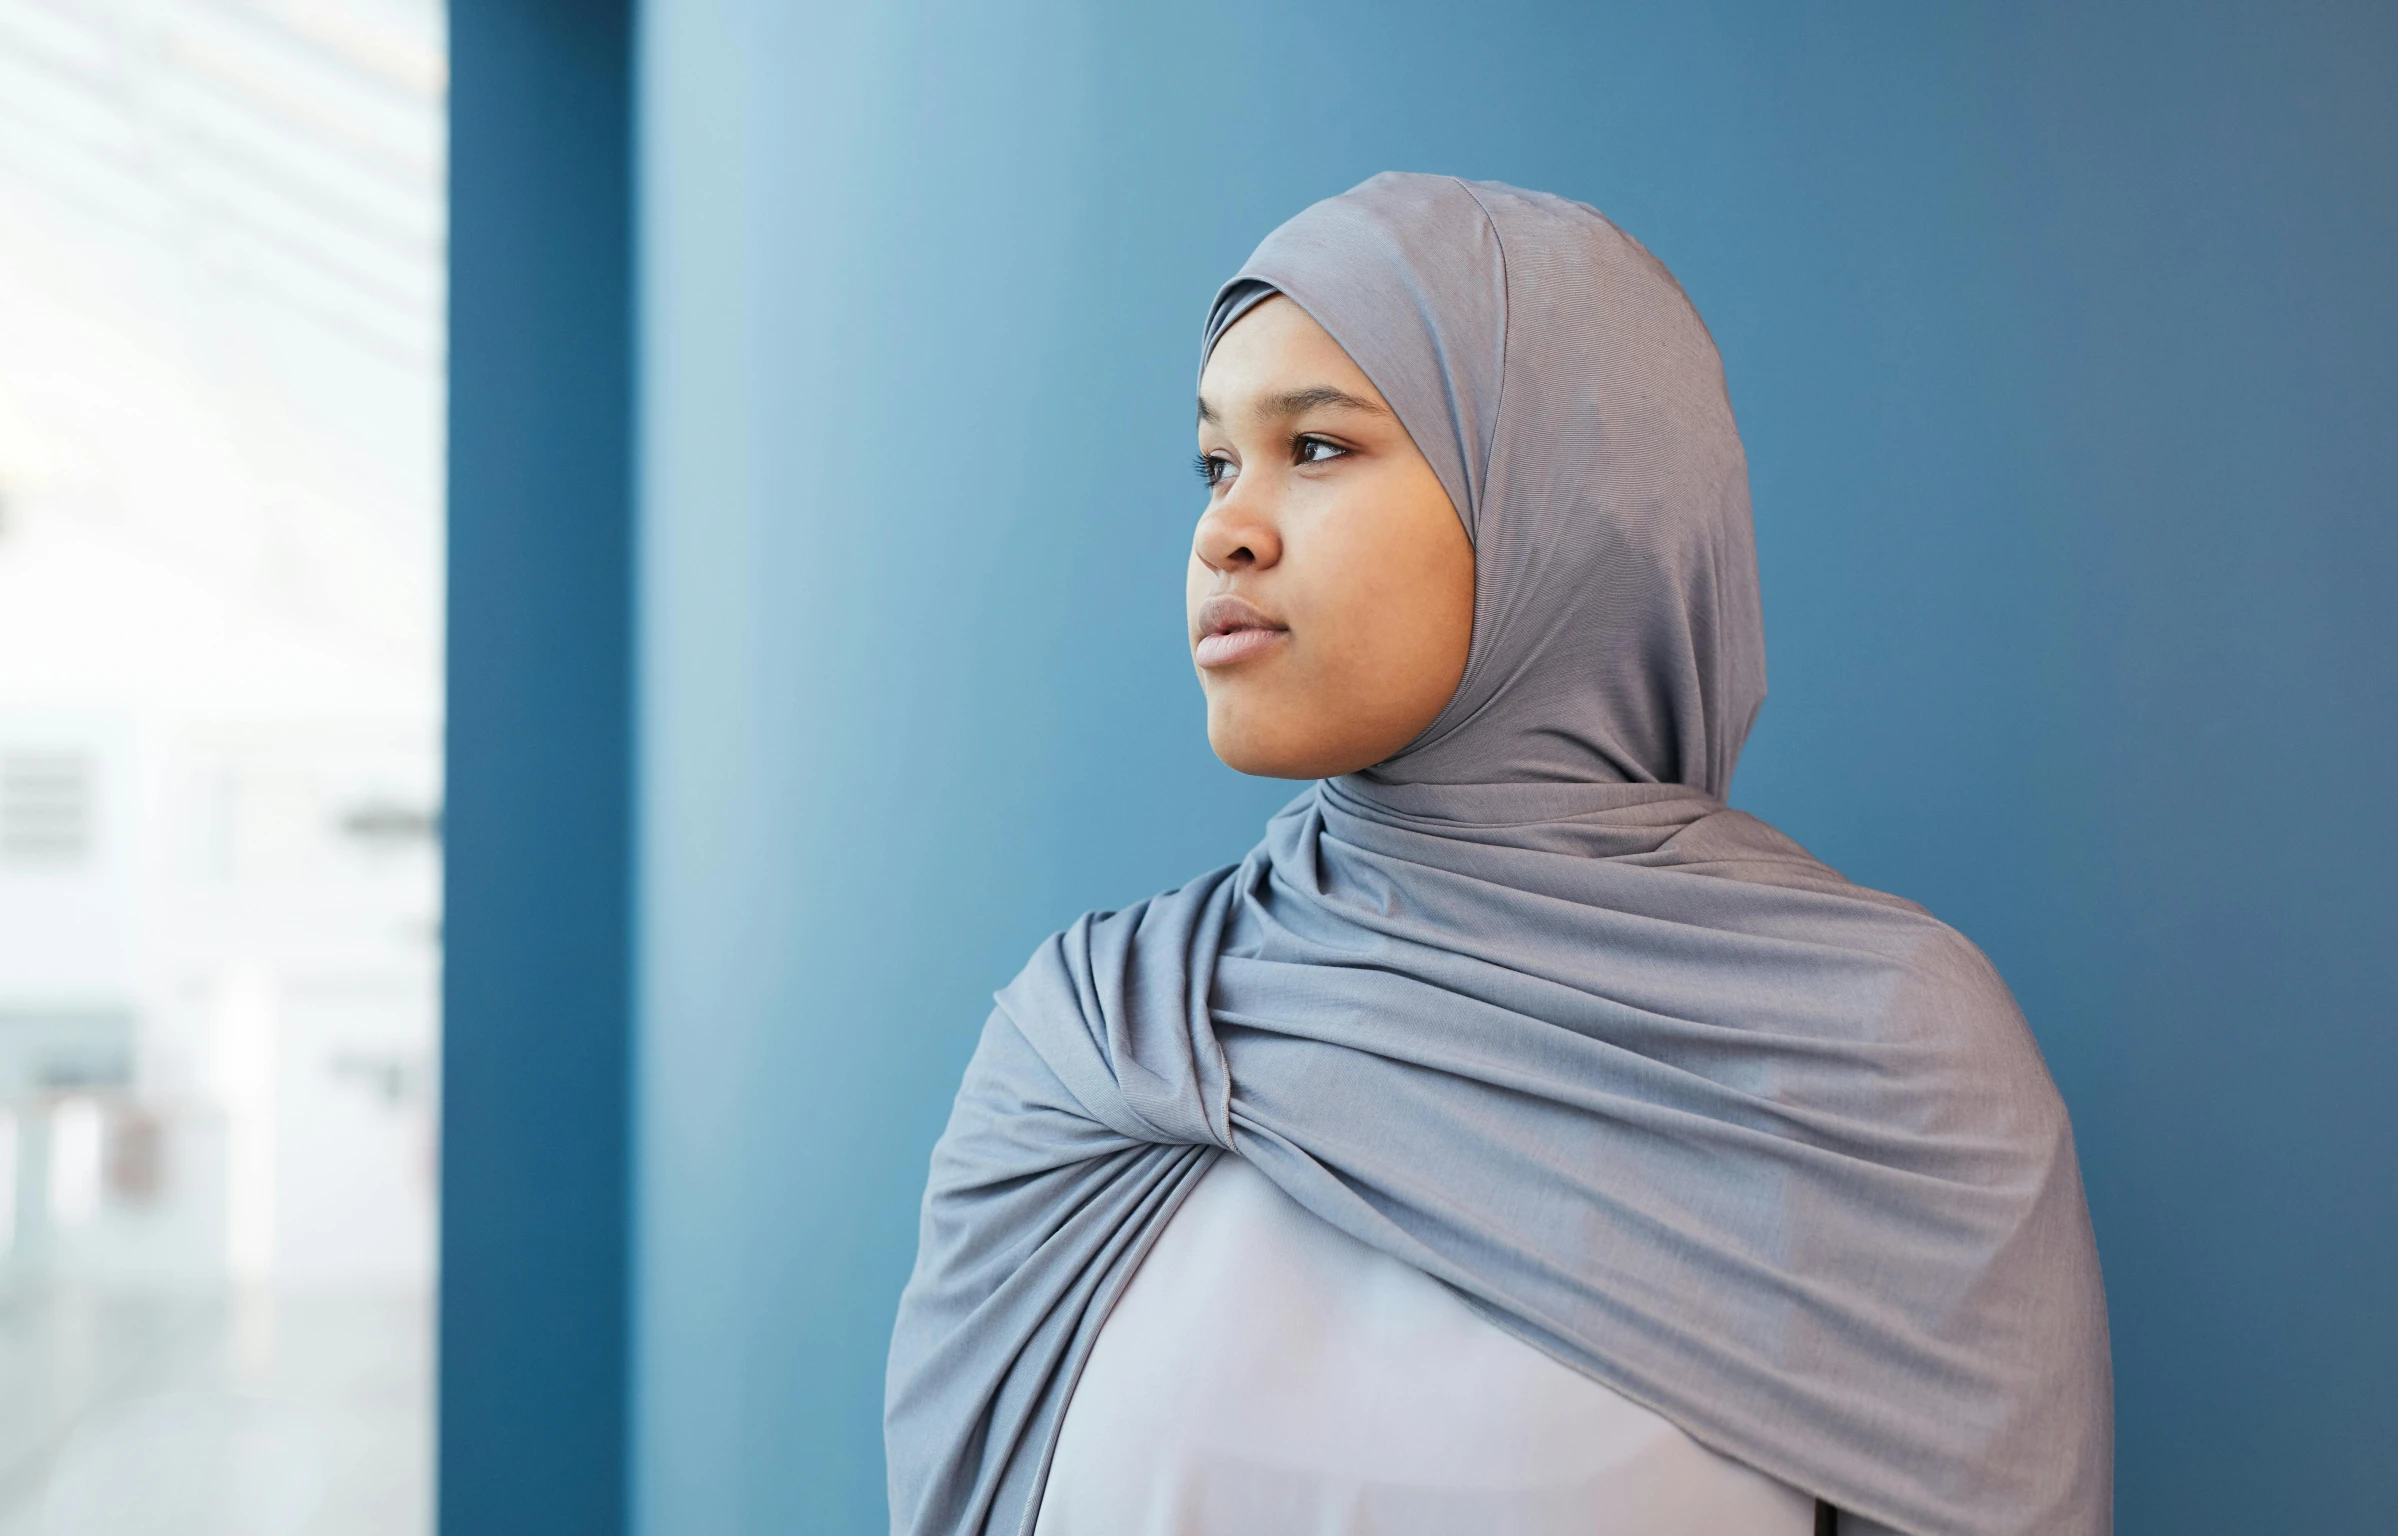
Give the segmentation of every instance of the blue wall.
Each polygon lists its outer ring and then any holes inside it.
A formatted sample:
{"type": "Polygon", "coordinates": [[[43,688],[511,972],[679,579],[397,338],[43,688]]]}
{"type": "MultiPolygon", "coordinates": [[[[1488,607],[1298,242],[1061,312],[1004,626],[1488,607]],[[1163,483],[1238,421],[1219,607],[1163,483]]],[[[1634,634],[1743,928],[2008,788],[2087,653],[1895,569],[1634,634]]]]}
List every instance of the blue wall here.
{"type": "Polygon", "coordinates": [[[629,5],[591,0],[473,0],[452,10],[449,453],[449,593],[438,1521],[445,1536],[611,1536],[625,1529],[632,840],[632,40],[629,5]]]}
{"type": "Polygon", "coordinates": [[[1386,166],[1503,178],[1596,202],[1675,267],[1721,342],[1751,454],[1775,687],[1735,795],[1859,878],[1920,898],[1984,944],[2023,998],[2075,1113],[2114,1305],[2125,1531],[2379,1530],[2398,1526],[2398,1172],[2394,770],[2398,770],[2398,517],[2388,468],[2398,410],[2398,13],[2381,4],[1878,6],[873,4],[693,0],[652,5],[641,26],[641,838],[634,1500],[652,1536],[880,1530],[879,1376],[928,1149],[993,989],[1048,929],[1238,856],[1284,788],[1238,780],[1208,756],[1179,638],[1194,337],[1211,289],[1280,217],[1386,166]]]}

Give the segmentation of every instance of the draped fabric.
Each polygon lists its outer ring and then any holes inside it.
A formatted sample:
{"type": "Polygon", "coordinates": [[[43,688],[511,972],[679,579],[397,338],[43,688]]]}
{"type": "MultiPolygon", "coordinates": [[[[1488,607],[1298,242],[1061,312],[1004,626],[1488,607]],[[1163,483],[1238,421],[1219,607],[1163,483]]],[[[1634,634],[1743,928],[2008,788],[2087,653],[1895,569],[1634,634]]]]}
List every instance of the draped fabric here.
{"type": "Polygon", "coordinates": [[[1476,550],[1475,637],[1458,693],[1415,743],[1379,766],[1306,788],[1239,865],[1052,937],[999,997],[933,1159],[918,1256],[893,1338],[885,1415],[893,1530],[916,1536],[1028,1532],[1077,1370],[1142,1256],[1213,1157],[1240,1155],[1312,1213],[1452,1287],[1495,1324],[1670,1419],[1703,1443],[1840,1507],[1851,1531],[2084,1533],[2110,1529],[2111,1399],[2103,1296],[2067,1119],[2013,999],[1978,950],[1910,902],[1855,886],[1722,798],[1765,685],[1745,468],[1712,341],[1664,267],[1590,208],[1497,185],[1387,174],[1304,212],[1270,237],[1216,300],[1206,345],[1272,293],[1306,308],[1371,377],[1447,486],[1476,550]]]}

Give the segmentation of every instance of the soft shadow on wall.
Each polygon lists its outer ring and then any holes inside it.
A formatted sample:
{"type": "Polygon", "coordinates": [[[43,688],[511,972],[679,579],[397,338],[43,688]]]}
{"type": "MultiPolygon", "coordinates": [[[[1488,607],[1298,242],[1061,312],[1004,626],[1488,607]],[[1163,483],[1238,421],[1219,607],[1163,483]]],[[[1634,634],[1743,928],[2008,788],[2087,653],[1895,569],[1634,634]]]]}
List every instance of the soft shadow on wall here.
{"type": "Polygon", "coordinates": [[[1722,343],[1752,459],[1775,688],[1735,796],[1859,878],[1919,898],[1984,944],[2021,995],[2077,1116],[2114,1306],[2125,1529],[2368,1528],[2391,1511],[2398,1228],[2383,1197],[2398,1169],[2378,1104],[2392,1084],[2390,898],[2398,667],[2379,594],[2398,573],[2398,523],[2376,451],[2398,397],[2398,311],[2379,271],[2398,220],[2398,21],[2380,7],[1987,7],[1977,13],[1716,6],[789,7],[759,3],[653,7],[642,32],[642,944],[636,1479],[645,1530],[879,1529],[881,1364],[928,1150],[994,988],[1049,929],[1238,857],[1288,787],[1241,782],[1207,757],[1178,630],[1194,341],[1207,296],[1261,234],[1304,203],[1387,167],[1448,170],[1553,189],[1603,207],[1676,269],[1722,343]]]}

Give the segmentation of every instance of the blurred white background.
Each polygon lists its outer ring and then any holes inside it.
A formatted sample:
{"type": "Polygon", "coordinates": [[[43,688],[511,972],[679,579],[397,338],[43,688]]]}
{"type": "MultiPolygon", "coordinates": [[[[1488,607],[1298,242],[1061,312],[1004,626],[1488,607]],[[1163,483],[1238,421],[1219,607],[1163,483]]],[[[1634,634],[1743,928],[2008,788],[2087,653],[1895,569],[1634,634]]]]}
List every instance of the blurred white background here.
{"type": "Polygon", "coordinates": [[[438,947],[444,24],[437,0],[0,0],[0,1535],[417,1533],[429,1529],[429,1288],[432,1271],[438,947]]]}

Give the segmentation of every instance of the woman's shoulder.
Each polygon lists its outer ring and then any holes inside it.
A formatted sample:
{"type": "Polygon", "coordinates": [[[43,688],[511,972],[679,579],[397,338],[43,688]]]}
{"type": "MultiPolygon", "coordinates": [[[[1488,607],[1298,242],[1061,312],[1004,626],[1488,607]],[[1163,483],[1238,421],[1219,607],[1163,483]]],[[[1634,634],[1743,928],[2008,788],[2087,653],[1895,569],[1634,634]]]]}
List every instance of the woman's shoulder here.
{"type": "Polygon", "coordinates": [[[1043,948],[1060,943],[1104,946],[1114,942],[1125,942],[1142,933],[1165,927],[1185,927],[1201,919],[1206,911],[1220,904],[1246,865],[1228,864],[1208,870],[1183,883],[1121,907],[1089,909],[1043,943],[1043,948]]]}
{"type": "Polygon", "coordinates": [[[1203,933],[1221,926],[1222,916],[1247,864],[1220,866],[1184,883],[1123,907],[1088,910],[1038,943],[1015,978],[996,994],[1002,1011],[1071,1005],[1080,1012],[1123,987],[1167,981],[1156,961],[1160,956],[1177,956],[1184,964],[1200,958],[1192,943],[1203,933]],[[1151,958],[1145,965],[1139,957],[1145,951],[1151,958]]]}
{"type": "Polygon", "coordinates": [[[1694,822],[1668,844],[1674,870],[1773,888],[1794,895],[1787,918],[1793,936],[1818,937],[1848,947],[1870,950],[1895,966],[1901,978],[1890,994],[1898,1017],[1943,1020],[1950,1028],[1978,1021],[2011,1038],[2025,1031],[2019,1006],[1994,965],[1968,937],[1915,901],[1852,881],[1777,828],[1748,813],[1727,808],[1694,822]]]}
{"type": "Polygon", "coordinates": [[[1934,921],[1928,911],[1916,902],[1853,882],[1782,831],[1750,813],[1726,807],[1696,819],[1672,837],[1660,852],[1671,857],[1667,866],[1690,873],[1785,888],[1821,892],[1934,921]]]}

